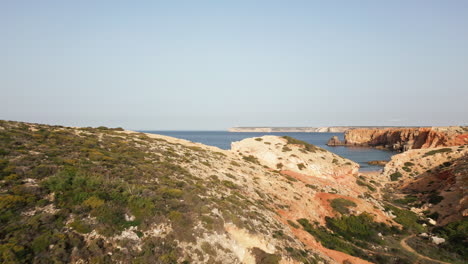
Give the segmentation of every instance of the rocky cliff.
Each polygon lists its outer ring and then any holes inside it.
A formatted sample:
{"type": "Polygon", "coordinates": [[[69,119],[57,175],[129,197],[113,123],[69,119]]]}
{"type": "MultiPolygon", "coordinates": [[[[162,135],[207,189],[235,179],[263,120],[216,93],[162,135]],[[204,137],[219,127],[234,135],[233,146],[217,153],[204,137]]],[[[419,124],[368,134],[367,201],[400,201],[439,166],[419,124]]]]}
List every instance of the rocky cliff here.
{"type": "Polygon", "coordinates": [[[411,149],[417,149],[432,148],[446,146],[456,146],[466,144],[468,144],[468,127],[428,127],[426,128],[397,128],[375,129],[353,129],[345,132],[345,145],[352,146],[368,146],[379,147],[399,151],[405,151],[411,149]]]}

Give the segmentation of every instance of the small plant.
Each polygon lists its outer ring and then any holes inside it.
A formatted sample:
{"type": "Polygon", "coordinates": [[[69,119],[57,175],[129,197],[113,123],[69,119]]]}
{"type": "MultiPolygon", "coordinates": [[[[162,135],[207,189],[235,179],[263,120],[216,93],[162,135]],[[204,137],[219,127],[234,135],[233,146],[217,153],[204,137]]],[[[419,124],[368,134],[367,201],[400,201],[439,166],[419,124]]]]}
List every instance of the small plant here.
{"type": "Polygon", "coordinates": [[[403,169],[403,170],[407,172],[411,172],[411,168],[405,166],[401,168],[403,169]]]}
{"type": "Polygon", "coordinates": [[[250,156],[243,156],[242,158],[246,161],[257,164],[259,164],[259,163],[258,159],[254,156],[252,155],[248,155],[250,156]]]}
{"type": "Polygon", "coordinates": [[[398,199],[394,200],[394,202],[398,204],[407,205],[413,203],[417,201],[417,197],[408,195],[408,196],[404,197],[406,198],[398,199]]]}
{"type": "Polygon", "coordinates": [[[287,220],[288,224],[293,227],[297,229],[298,228],[299,228],[301,227],[292,221],[291,220],[287,220]]]}
{"type": "Polygon", "coordinates": [[[330,206],[337,212],[338,212],[341,214],[349,214],[350,211],[349,211],[348,207],[354,207],[358,206],[352,201],[347,199],[341,198],[335,198],[337,199],[333,199],[330,203],[330,206]]]}
{"type": "Polygon", "coordinates": [[[402,178],[402,174],[401,173],[397,171],[397,172],[392,173],[390,176],[391,181],[397,181],[401,176],[402,178]]]}
{"type": "Polygon", "coordinates": [[[264,139],[260,138],[255,138],[256,141],[262,141],[264,139]]]}
{"type": "Polygon", "coordinates": [[[286,146],[283,146],[282,151],[283,152],[293,151],[292,150],[292,149],[286,146]]]}
{"type": "Polygon", "coordinates": [[[314,145],[311,144],[304,141],[299,140],[292,137],[287,136],[283,136],[284,139],[286,139],[288,144],[301,145],[308,151],[310,152],[314,152],[319,149],[319,148],[314,145]]]}
{"type": "Polygon", "coordinates": [[[428,202],[435,205],[441,202],[444,198],[443,196],[438,195],[434,193],[432,194],[428,197],[428,199],[429,197],[428,202]]]}
{"type": "Polygon", "coordinates": [[[452,152],[452,149],[450,148],[444,148],[440,149],[434,150],[428,152],[423,155],[423,157],[425,157],[433,155],[440,153],[445,153],[452,152]]]}

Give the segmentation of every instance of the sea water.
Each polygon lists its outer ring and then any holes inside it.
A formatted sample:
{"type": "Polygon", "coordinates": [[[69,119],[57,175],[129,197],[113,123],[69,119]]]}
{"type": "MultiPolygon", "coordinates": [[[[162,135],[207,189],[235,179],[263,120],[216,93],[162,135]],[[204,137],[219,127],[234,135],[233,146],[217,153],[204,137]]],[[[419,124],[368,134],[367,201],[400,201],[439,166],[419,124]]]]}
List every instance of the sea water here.
{"type": "Polygon", "coordinates": [[[246,138],[253,137],[258,137],[266,135],[285,136],[289,136],[309,143],[325,149],[343,157],[351,160],[360,164],[362,171],[373,171],[382,169],[382,166],[375,166],[367,164],[368,161],[377,160],[390,160],[391,156],[395,154],[395,152],[390,151],[364,147],[346,147],[342,146],[332,147],[326,145],[326,142],[333,136],[338,136],[342,141],[344,137],[344,133],[311,133],[283,132],[268,133],[260,132],[238,132],[216,131],[140,131],[147,133],[159,134],[187,140],[217,147],[226,150],[230,149],[232,142],[239,141],[246,138]]]}

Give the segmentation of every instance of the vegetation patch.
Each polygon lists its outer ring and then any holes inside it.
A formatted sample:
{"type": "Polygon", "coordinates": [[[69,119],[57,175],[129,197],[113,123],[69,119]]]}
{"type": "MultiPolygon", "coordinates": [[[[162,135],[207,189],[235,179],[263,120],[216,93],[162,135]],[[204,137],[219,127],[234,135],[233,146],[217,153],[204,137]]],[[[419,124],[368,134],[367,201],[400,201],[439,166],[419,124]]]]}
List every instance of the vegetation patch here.
{"type": "Polygon", "coordinates": [[[390,234],[391,230],[385,224],[381,223],[377,223],[373,221],[373,216],[367,213],[363,213],[359,215],[345,215],[338,218],[333,218],[327,217],[326,219],[327,227],[347,240],[350,241],[357,239],[365,241],[371,241],[375,243],[380,244],[382,239],[376,233],[386,234],[390,234]]]}
{"type": "Polygon", "coordinates": [[[297,164],[298,169],[301,170],[305,169],[307,167],[302,163],[298,163],[300,164],[297,164]]]}
{"type": "Polygon", "coordinates": [[[443,149],[434,150],[427,152],[422,156],[425,157],[430,156],[440,153],[447,153],[452,152],[452,149],[450,148],[441,148],[443,149]]]}
{"type": "Polygon", "coordinates": [[[259,164],[259,163],[258,159],[254,156],[252,155],[248,155],[250,156],[244,156],[242,157],[245,161],[257,164],[259,164]]]}
{"type": "Polygon", "coordinates": [[[357,178],[356,183],[361,186],[366,186],[370,191],[374,191],[376,190],[375,187],[372,186],[372,185],[365,182],[359,179],[358,180],[357,178]]]}
{"type": "Polygon", "coordinates": [[[397,172],[392,173],[390,176],[391,181],[396,181],[403,176],[402,175],[401,173],[397,171],[397,172]]]}
{"type": "Polygon", "coordinates": [[[358,206],[352,201],[347,199],[341,198],[337,198],[332,200],[331,199],[330,205],[335,211],[340,213],[341,214],[350,214],[349,207],[354,207],[358,206]]]}
{"type": "Polygon", "coordinates": [[[300,145],[304,147],[302,148],[305,148],[305,150],[310,152],[314,152],[319,149],[319,148],[314,145],[311,144],[301,140],[299,140],[289,136],[283,136],[282,138],[286,139],[288,144],[300,145]]]}
{"type": "Polygon", "coordinates": [[[428,198],[428,202],[435,205],[441,202],[444,198],[444,197],[439,195],[435,193],[431,193],[433,194],[430,194],[428,198]]]}
{"type": "Polygon", "coordinates": [[[400,199],[398,199],[394,200],[395,203],[403,205],[407,205],[415,202],[418,200],[417,197],[409,195],[404,198],[400,199]]]}
{"type": "Polygon", "coordinates": [[[280,256],[273,254],[268,253],[259,248],[255,247],[251,250],[251,251],[255,258],[256,263],[269,264],[278,264],[281,259],[281,256],[280,256]]]}
{"type": "Polygon", "coordinates": [[[353,245],[344,241],[337,235],[330,232],[325,228],[319,226],[313,225],[306,219],[303,218],[296,221],[301,224],[305,231],[309,233],[322,243],[323,246],[327,248],[340,251],[355,256],[364,254],[364,252],[353,245]]]}
{"type": "Polygon", "coordinates": [[[413,212],[408,210],[404,210],[396,207],[389,204],[387,204],[384,208],[388,211],[392,211],[395,216],[394,221],[395,221],[403,226],[404,230],[404,231],[408,231],[420,233],[425,231],[425,228],[418,222],[420,222],[418,216],[413,212]]]}

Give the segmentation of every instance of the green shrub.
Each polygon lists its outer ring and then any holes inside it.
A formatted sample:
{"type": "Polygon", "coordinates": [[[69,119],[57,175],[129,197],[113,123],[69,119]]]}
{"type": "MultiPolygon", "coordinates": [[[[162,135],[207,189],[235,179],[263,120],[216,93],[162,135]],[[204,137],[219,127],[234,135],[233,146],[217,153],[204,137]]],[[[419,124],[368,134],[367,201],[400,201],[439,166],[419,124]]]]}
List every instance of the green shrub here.
{"type": "Polygon", "coordinates": [[[331,249],[336,250],[352,255],[358,255],[363,253],[358,249],[350,244],[345,242],[336,235],[331,233],[322,227],[315,227],[306,219],[302,218],[297,220],[298,223],[302,225],[305,231],[306,231],[316,238],[317,240],[321,242],[324,247],[331,249]]]}
{"type": "Polygon", "coordinates": [[[433,155],[440,153],[445,153],[452,152],[452,149],[450,148],[443,148],[441,149],[433,150],[425,153],[423,156],[424,157],[430,156],[433,155]]]}
{"type": "Polygon", "coordinates": [[[32,242],[32,248],[35,254],[38,254],[48,249],[49,245],[50,245],[51,235],[51,234],[47,232],[42,234],[41,234],[35,238],[32,242]]]}
{"type": "Polygon", "coordinates": [[[422,225],[418,223],[419,218],[418,217],[414,212],[408,210],[404,210],[388,204],[385,207],[386,210],[391,210],[396,216],[396,218],[394,218],[394,222],[395,221],[403,226],[405,230],[411,231],[413,232],[417,232],[422,233],[425,229],[422,225]]]}
{"type": "Polygon", "coordinates": [[[292,151],[292,149],[286,146],[283,146],[282,151],[283,152],[287,152],[292,151]]]}
{"type": "Polygon", "coordinates": [[[302,163],[298,163],[300,164],[297,164],[298,169],[301,170],[305,169],[307,167],[302,163]]]}
{"type": "Polygon", "coordinates": [[[291,220],[287,220],[288,224],[293,227],[297,229],[298,228],[299,228],[301,227],[292,221],[291,220]]]}
{"type": "Polygon", "coordinates": [[[83,234],[91,232],[92,230],[91,226],[87,224],[80,220],[76,220],[70,224],[70,227],[74,229],[76,231],[83,234]]]}
{"type": "Polygon", "coordinates": [[[253,255],[254,255],[256,264],[257,263],[268,264],[278,264],[281,259],[281,256],[280,256],[273,254],[268,253],[259,248],[255,247],[251,249],[253,255]]]}
{"type": "Polygon", "coordinates": [[[403,170],[407,172],[411,172],[411,168],[405,166],[401,168],[403,169],[403,170]]]}
{"type": "Polygon", "coordinates": [[[444,198],[445,197],[435,194],[437,193],[432,193],[428,198],[428,202],[435,205],[441,202],[444,198]]]}
{"type": "Polygon", "coordinates": [[[259,163],[258,159],[254,156],[252,155],[248,155],[250,156],[243,156],[242,158],[246,161],[257,164],[259,164],[259,163]]]}
{"type": "Polygon", "coordinates": [[[455,252],[460,255],[464,259],[468,259],[468,245],[466,242],[468,231],[468,219],[465,218],[461,220],[450,223],[444,226],[434,228],[433,231],[436,235],[442,237],[446,239],[446,243],[442,244],[444,248],[451,252],[455,252]]]}
{"type": "Polygon", "coordinates": [[[401,176],[402,178],[402,174],[401,173],[397,171],[397,172],[392,173],[390,176],[391,181],[397,181],[401,176]]]}
{"type": "Polygon", "coordinates": [[[417,201],[417,197],[408,195],[407,197],[406,195],[406,197],[402,199],[397,199],[393,201],[398,204],[407,205],[413,203],[417,201]]]}
{"type": "Polygon", "coordinates": [[[329,228],[349,241],[356,239],[367,241],[372,241],[375,243],[380,243],[381,239],[377,235],[378,232],[382,233],[389,232],[389,229],[384,224],[382,225],[378,224],[373,221],[373,216],[367,213],[363,213],[358,215],[343,216],[339,218],[333,218],[327,217],[326,219],[327,227],[329,228]]]}
{"type": "Polygon", "coordinates": [[[319,148],[311,144],[304,141],[299,140],[289,136],[283,136],[282,138],[286,139],[288,144],[301,145],[308,151],[310,152],[314,152],[319,149],[319,148]]]}
{"type": "Polygon", "coordinates": [[[338,212],[341,214],[349,214],[350,211],[349,211],[348,207],[354,207],[358,206],[352,201],[347,199],[339,198],[335,198],[337,199],[333,199],[330,203],[330,206],[337,212],[338,212]]]}
{"type": "Polygon", "coordinates": [[[365,186],[371,191],[375,191],[376,189],[371,185],[359,179],[358,180],[357,178],[356,183],[361,186],[365,186]]]}

